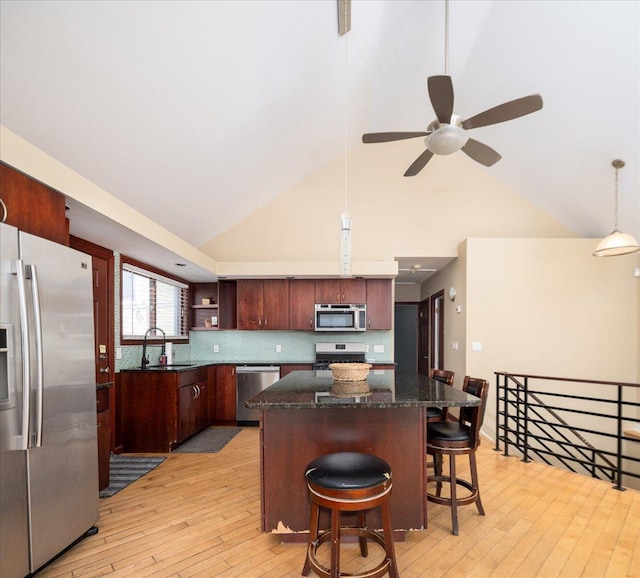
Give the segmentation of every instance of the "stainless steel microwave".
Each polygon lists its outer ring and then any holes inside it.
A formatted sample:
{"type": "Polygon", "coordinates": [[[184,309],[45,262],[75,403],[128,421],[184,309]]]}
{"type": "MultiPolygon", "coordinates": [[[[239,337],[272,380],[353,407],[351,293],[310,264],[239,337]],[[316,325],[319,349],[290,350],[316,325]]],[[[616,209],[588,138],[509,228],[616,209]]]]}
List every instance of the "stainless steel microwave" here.
{"type": "Polygon", "coordinates": [[[315,331],[349,331],[353,332],[366,331],[366,304],[315,304],[315,331]]]}

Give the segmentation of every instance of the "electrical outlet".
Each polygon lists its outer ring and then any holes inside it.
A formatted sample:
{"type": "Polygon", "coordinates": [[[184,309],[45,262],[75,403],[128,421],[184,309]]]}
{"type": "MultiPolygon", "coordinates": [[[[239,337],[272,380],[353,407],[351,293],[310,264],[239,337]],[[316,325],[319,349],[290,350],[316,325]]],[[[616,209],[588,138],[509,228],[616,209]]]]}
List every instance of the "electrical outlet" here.
{"type": "Polygon", "coordinates": [[[122,359],[122,349],[121,347],[117,347],[116,350],[116,359],[118,360],[122,359]]]}
{"type": "Polygon", "coordinates": [[[384,353],[384,345],[374,345],[374,353],[384,353]]]}
{"type": "Polygon", "coordinates": [[[219,353],[220,349],[219,345],[214,343],[213,348],[214,353],[219,353]]]}
{"type": "Polygon", "coordinates": [[[276,353],[281,353],[282,349],[282,347],[279,343],[277,346],[276,344],[276,353]]]}

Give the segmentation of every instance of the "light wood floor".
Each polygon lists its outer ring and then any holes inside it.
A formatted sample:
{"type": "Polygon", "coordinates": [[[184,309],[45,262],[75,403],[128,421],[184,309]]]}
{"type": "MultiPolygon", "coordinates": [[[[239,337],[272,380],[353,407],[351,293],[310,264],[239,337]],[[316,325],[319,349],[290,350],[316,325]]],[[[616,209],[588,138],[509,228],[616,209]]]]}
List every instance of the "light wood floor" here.
{"type": "MultiPolygon", "coordinates": [[[[300,576],[306,548],[301,544],[282,545],[276,536],[260,533],[259,434],[257,428],[246,428],[218,454],[173,454],[151,473],[114,496],[100,501],[101,513],[99,533],[81,542],[39,574],[39,578],[50,577],[210,577],[282,578],[300,576]]],[[[609,484],[535,463],[525,464],[515,457],[504,458],[485,441],[477,454],[486,517],[479,516],[474,506],[460,508],[460,537],[451,535],[449,509],[429,503],[429,529],[408,533],[406,542],[396,543],[396,553],[401,577],[487,577],[528,576],[640,577],[640,491],[614,491],[609,484]]],[[[345,544],[342,555],[354,572],[361,562],[356,544],[345,544]]],[[[375,563],[377,552],[372,546],[367,564],[375,563]]]]}

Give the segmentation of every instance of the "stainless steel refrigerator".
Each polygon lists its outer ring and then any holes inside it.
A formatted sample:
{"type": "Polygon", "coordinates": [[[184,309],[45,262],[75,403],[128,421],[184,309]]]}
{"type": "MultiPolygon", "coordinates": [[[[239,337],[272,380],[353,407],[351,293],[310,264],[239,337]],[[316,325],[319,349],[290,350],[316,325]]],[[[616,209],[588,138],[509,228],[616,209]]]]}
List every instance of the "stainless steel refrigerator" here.
{"type": "Polygon", "coordinates": [[[65,246],[22,232],[6,224],[0,224],[0,577],[5,578],[22,578],[34,572],[88,532],[93,532],[98,519],[98,481],[92,280],[91,258],[65,246]]]}

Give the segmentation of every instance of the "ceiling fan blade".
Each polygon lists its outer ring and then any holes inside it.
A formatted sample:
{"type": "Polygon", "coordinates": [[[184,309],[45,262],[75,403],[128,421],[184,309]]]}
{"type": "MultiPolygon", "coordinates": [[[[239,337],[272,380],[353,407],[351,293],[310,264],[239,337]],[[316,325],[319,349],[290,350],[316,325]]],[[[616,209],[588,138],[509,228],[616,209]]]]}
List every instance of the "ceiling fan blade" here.
{"type": "Polygon", "coordinates": [[[427,149],[412,163],[412,164],[407,170],[404,174],[404,176],[414,176],[418,174],[422,169],[429,161],[433,155],[433,153],[427,149]]]}
{"type": "Polygon", "coordinates": [[[490,147],[480,142],[473,139],[468,139],[468,140],[461,150],[474,160],[487,167],[491,166],[497,162],[502,158],[500,154],[490,147]]]}
{"type": "Polygon", "coordinates": [[[428,77],[428,90],[431,102],[439,122],[442,123],[450,123],[453,110],[454,98],[452,82],[450,76],[441,75],[428,77]]]}
{"type": "Polygon", "coordinates": [[[540,95],[534,94],[507,102],[478,114],[464,121],[461,126],[465,129],[471,129],[499,123],[514,119],[534,112],[541,109],[544,104],[540,95]]]}
{"type": "Polygon", "coordinates": [[[426,132],[392,132],[372,133],[364,134],[362,137],[362,143],[374,143],[387,142],[426,136],[430,132],[426,132]]]}

